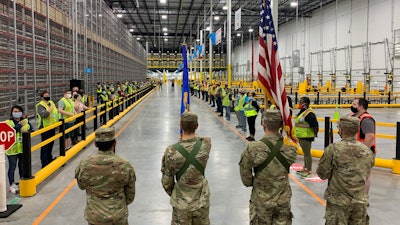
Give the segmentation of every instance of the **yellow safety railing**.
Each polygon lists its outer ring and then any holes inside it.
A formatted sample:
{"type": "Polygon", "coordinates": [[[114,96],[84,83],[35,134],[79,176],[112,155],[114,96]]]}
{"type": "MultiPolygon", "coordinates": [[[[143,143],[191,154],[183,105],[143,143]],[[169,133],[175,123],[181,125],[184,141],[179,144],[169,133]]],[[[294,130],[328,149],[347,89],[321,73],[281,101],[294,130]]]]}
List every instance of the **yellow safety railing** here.
{"type": "Polygon", "coordinates": [[[112,110],[115,110],[115,116],[113,113],[112,116],[103,126],[108,127],[115,123],[145,98],[153,92],[153,85],[140,90],[132,95],[113,101],[112,106],[103,111],[97,113],[97,110],[106,107],[107,103],[96,106],[93,108],[69,118],[64,121],[58,122],[50,126],[31,133],[23,133],[23,158],[28,160],[24,161],[24,179],[20,179],[20,196],[25,197],[29,197],[35,195],[36,193],[37,186],[41,183],[66,163],[79,152],[92,142],[95,136],[93,132],[87,136],[82,134],[82,140],[66,152],[64,148],[64,135],[81,127],[91,121],[94,121],[94,131],[97,127],[97,121],[100,116],[112,110]],[[58,157],[49,164],[32,175],[31,154],[32,152],[37,150],[55,140],[60,139],[60,157],[58,157]],[[31,138],[35,137],[43,133],[52,129],[56,129],[58,128],[61,132],[50,138],[31,147],[31,138]],[[64,130],[63,126],[65,122],[71,122],[82,116],[85,116],[85,120],[76,124],[70,128],[64,130]],[[126,108],[121,113],[120,108],[126,108]],[[87,114],[90,117],[86,117],[87,114]]]}

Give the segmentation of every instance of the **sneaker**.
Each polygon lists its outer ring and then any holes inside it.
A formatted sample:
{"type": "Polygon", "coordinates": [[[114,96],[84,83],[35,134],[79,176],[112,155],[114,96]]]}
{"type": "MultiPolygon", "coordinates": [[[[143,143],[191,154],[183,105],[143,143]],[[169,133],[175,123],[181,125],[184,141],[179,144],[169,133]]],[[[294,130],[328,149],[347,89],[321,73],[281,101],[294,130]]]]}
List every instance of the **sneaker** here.
{"type": "Polygon", "coordinates": [[[19,187],[14,183],[10,186],[9,190],[11,193],[18,194],[19,192],[19,187]]]}
{"type": "Polygon", "coordinates": [[[295,174],[302,175],[300,174],[304,173],[305,170],[299,170],[295,172],[297,173],[295,174]]]}
{"type": "Polygon", "coordinates": [[[313,173],[310,171],[305,171],[301,174],[301,178],[303,179],[306,178],[310,178],[314,177],[313,173]]]}

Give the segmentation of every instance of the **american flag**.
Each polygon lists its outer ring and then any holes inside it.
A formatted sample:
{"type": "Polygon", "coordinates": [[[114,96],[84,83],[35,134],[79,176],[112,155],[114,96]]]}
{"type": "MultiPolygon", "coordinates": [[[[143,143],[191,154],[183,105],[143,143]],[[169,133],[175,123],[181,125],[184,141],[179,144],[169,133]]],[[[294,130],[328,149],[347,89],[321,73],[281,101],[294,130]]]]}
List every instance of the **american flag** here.
{"type": "Polygon", "coordinates": [[[258,78],[263,87],[262,87],[273,99],[277,108],[281,111],[286,132],[291,139],[295,140],[293,133],[293,126],[286,94],[284,80],[280,63],[278,51],[278,45],[271,10],[271,0],[261,0],[259,32],[259,55],[258,78]]]}

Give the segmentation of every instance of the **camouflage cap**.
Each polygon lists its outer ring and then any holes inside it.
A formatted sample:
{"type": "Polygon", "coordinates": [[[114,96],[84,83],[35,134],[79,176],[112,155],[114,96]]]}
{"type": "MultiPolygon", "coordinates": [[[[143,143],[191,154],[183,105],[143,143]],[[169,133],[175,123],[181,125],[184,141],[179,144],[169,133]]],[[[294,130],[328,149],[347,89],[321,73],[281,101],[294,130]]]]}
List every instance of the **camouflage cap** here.
{"type": "Polygon", "coordinates": [[[264,113],[263,117],[264,115],[264,120],[266,121],[277,122],[281,123],[283,120],[282,121],[282,116],[279,110],[275,109],[267,109],[267,111],[266,109],[264,113]]]}
{"type": "Polygon", "coordinates": [[[195,114],[191,112],[184,112],[181,117],[181,122],[197,122],[198,120],[198,116],[195,114]]]}
{"type": "Polygon", "coordinates": [[[102,128],[98,128],[95,132],[95,141],[98,142],[106,142],[111,141],[115,139],[115,131],[114,127],[106,128],[100,127],[102,128]]]}
{"type": "Polygon", "coordinates": [[[339,127],[344,128],[354,129],[358,129],[359,125],[359,118],[350,116],[346,116],[341,118],[340,118],[339,122],[338,120],[339,127]]]}

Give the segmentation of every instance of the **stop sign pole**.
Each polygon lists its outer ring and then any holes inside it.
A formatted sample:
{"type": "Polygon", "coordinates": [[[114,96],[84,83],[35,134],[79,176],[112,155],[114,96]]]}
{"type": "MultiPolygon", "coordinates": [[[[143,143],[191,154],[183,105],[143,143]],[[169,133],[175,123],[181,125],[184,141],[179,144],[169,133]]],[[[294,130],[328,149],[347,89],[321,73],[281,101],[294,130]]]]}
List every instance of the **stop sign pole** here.
{"type": "Polygon", "coordinates": [[[6,180],[7,174],[6,176],[5,156],[5,152],[11,148],[15,144],[16,140],[16,133],[14,128],[4,122],[0,122],[0,174],[3,179],[0,179],[0,218],[6,218],[21,207],[23,206],[19,204],[9,205],[6,204],[6,193],[7,195],[6,186],[6,180]]]}

